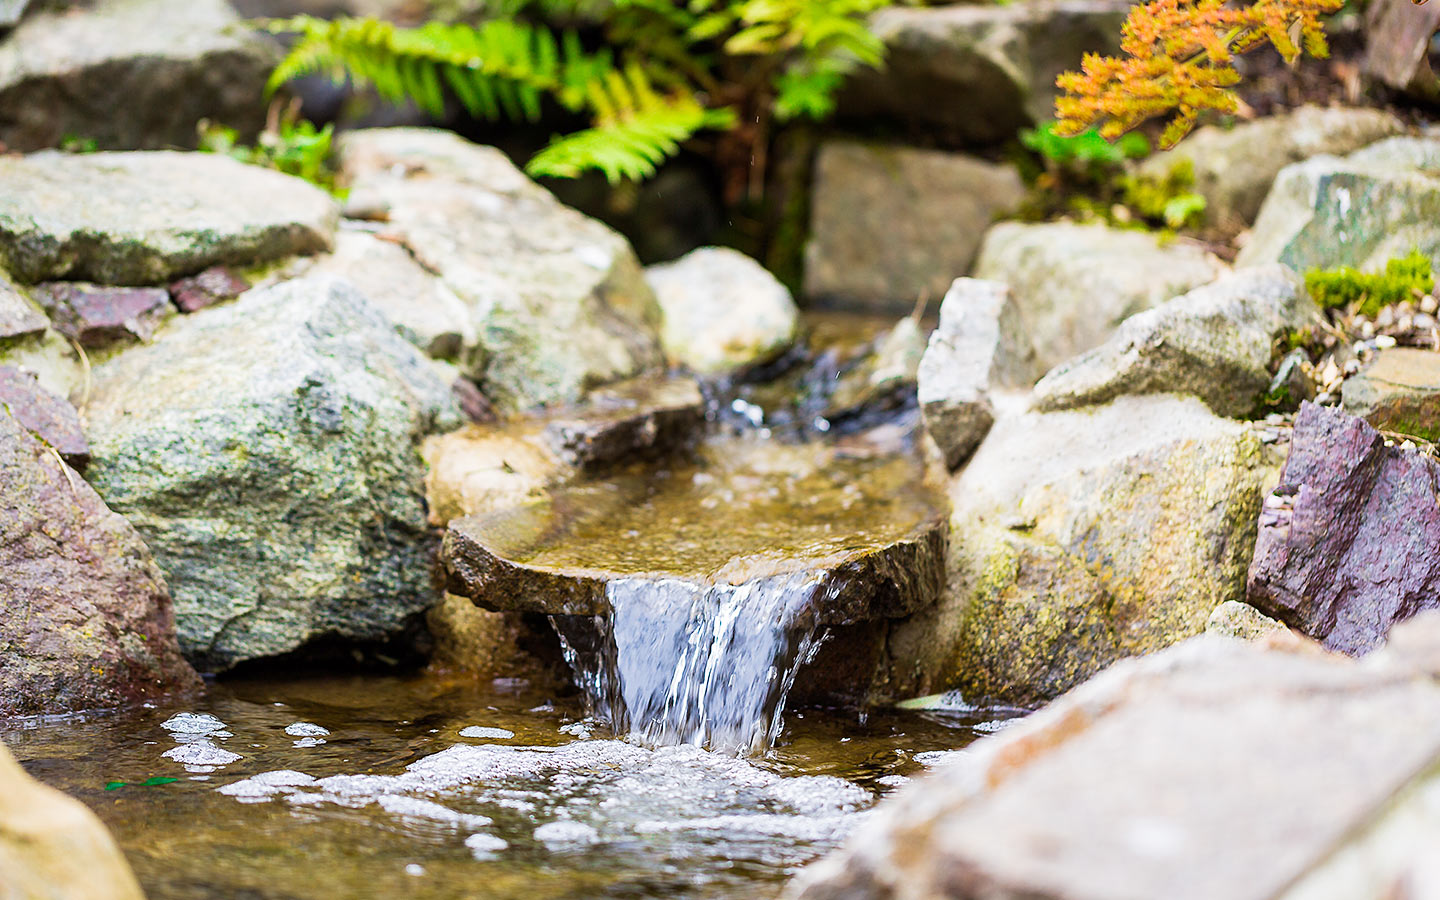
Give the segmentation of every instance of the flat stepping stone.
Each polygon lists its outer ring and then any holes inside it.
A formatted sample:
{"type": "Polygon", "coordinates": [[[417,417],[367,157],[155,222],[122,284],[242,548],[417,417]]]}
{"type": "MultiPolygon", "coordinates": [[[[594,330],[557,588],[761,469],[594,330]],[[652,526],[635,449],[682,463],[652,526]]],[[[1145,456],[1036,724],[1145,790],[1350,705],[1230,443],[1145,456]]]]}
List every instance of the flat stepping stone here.
{"type": "Polygon", "coordinates": [[[331,196],[305,181],[216,154],[160,151],[83,154],[44,152],[20,158],[0,158],[0,180],[7,188],[0,196],[0,262],[17,280],[30,283],[53,279],[84,280],[116,285],[160,284],[217,264],[247,265],[329,249],[339,212],[331,196]]]}

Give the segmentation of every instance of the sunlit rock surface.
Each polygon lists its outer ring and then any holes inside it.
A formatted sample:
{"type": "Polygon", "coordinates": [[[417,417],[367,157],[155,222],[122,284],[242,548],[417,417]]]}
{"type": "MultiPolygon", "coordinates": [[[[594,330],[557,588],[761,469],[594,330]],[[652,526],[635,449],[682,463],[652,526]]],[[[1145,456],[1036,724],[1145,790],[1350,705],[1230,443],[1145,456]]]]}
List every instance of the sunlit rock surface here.
{"type": "Polygon", "coordinates": [[[1321,321],[1319,312],[1296,275],[1282,265],[1241,269],[1205,286],[1126,319],[1106,343],[1054,368],[1034,387],[1034,407],[1049,411],[1099,404],[1125,394],[1178,393],[1198,396],[1219,415],[1243,417],[1257,408],[1271,380],[1271,360],[1276,340],[1321,321]]]}
{"type": "Polygon", "coordinates": [[[1010,285],[1033,340],[1039,366],[1044,370],[1103,343],[1126,318],[1214,280],[1226,267],[1198,246],[1179,241],[1166,244],[1152,233],[1062,222],[1041,224],[1007,222],[991,227],[977,256],[973,276],[1010,285]]]}
{"type": "Polygon", "coordinates": [[[1284,166],[1323,154],[1345,154],[1392,135],[1403,133],[1405,123],[1389,112],[1371,108],[1322,107],[1310,105],[1226,127],[1211,124],[1198,129],[1172,150],[1154,153],[1139,165],[1140,174],[1163,180],[1177,166],[1188,165],[1194,173],[1194,190],[1206,199],[1205,217],[1207,224],[1233,234],[1253,222],[1274,179],[1284,166]]]}
{"type": "Polygon", "coordinates": [[[386,639],[439,598],[429,578],[433,540],[425,519],[418,443],[430,432],[459,424],[451,395],[420,354],[348,283],[319,275],[249,292],[231,304],[176,319],[155,344],[128,351],[98,368],[87,413],[93,456],[89,476],[103,497],[136,525],[154,551],[175,596],[177,624],[183,649],[202,666],[224,669],[242,660],[291,651],[322,635],[357,641],[386,639]]]}
{"type": "Polygon", "coordinates": [[[1279,261],[1298,271],[1347,265],[1367,271],[1383,270],[1386,261],[1418,249],[1440,264],[1440,147],[1440,138],[1392,137],[1342,157],[1318,156],[1281,170],[1235,263],[1244,266],[1279,261]]]}
{"type": "Polygon", "coordinates": [[[1384,430],[1433,442],[1440,441],[1440,353],[1424,349],[1395,347],[1378,352],[1369,364],[1357,374],[1345,379],[1342,389],[1343,405],[1346,411],[1364,418],[1373,425],[1384,430]]]}
{"type": "Polygon", "coordinates": [[[35,715],[107,707],[199,687],[198,679],[179,654],[170,600],[162,574],[140,534],[121,516],[111,511],[83,479],[9,413],[0,397],[0,649],[0,716],[35,715]]]}
{"type": "Polygon", "coordinates": [[[913,898],[1134,898],[1270,900],[1428,896],[1428,869],[1440,836],[1440,619],[1434,613],[1397,632],[1395,648],[1361,665],[1313,652],[1287,653],[1226,639],[1204,637],[1151,657],[1119,664],[1023,722],[978,742],[948,765],[899,792],[851,836],[844,850],[804,872],[785,895],[793,900],[913,898]]]}
{"type": "Polygon", "coordinates": [[[205,119],[239,129],[246,136],[261,130],[265,113],[264,85],[279,54],[261,38],[249,32],[225,0],[100,0],[92,4],[47,4],[48,9],[34,12],[0,42],[0,138],[11,150],[28,151],[57,146],[65,139],[94,140],[101,149],[159,149],[195,147],[198,137],[196,122],[205,119]]]}
{"type": "Polygon", "coordinates": [[[560,204],[548,191],[526,178],[497,148],[474,145],[447,131],[397,128],[353,131],[340,144],[340,167],[351,188],[346,210],[353,216],[382,221],[421,266],[433,273],[465,304],[473,337],[462,334],[460,356],[489,397],[501,407],[520,409],[578,401],[588,388],[636,375],[663,365],[658,336],[661,312],[626,239],[604,225],[560,204]]]}
{"type": "Polygon", "coordinates": [[[895,691],[911,696],[957,687],[969,702],[1035,703],[1054,697],[1122,657],[1153,651],[1202,632],[1212,610],[1222,601],[1243,599],[1262,498],[1275,479],[1280,460],[1264,447],[1251,425],[1214,416],[1199,400],[1168,395],[1122,397],[1107,405],[1076,411],[1001,415],[968,465],[952,480],[948,580],[943,600],[891,631],[889,644],[895,691]]]}

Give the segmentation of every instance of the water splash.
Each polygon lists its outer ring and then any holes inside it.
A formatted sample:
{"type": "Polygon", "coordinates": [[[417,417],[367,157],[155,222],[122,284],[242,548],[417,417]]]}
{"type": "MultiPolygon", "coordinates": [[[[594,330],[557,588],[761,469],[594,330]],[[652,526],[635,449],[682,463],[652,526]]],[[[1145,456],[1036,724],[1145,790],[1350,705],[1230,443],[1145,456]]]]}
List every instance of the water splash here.
{"type": "Polygon", "coordinates": [[[825,637],[817,627],[816,610],[824,605],[822,578],[812,572],[757,578],[738,585],[704,585],[681,579],[619,578],[606,585],[610,616],[552,616],[569,664],[598,715],[619,732],[650,746],[692,745],[720,752],[743,754],[764,751],[779,737],[785,700],[800,668],[811,660],[825,637]]]}

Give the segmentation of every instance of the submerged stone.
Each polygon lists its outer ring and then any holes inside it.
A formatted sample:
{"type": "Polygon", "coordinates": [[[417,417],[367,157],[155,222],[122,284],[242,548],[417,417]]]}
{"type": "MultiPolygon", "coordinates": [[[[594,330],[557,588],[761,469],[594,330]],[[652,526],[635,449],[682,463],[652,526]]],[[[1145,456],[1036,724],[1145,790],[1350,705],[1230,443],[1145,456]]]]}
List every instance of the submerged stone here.
{"type": "Polygon", "coordinates": [[[0,196],[0,263],[19,280],[29,282],[57,279],[87,280],[112,285],[157,284],[219,264],[247,265],[328,248],[339,210],[327,193],[302,180],[214,153],[149,152],[75,154],[44,152],[25,157],[0,157],[0,179],[8,187],[0,196]]]}
{"type": "Polygon", "coordinates": [[[1249,577],[1249,602],[1339,652],[1361,654],[1377,646],[1395,624],[1440,603],[1440,462],[1417,451],[1386,446],[1386,439],[1362,419],[1313,404],[1303,405],[1296,421],[1288,460],[1262,515],[1249,577]]]}
{"type": "Polygon", "coordinates": [[[224,669],[246,659],[284,653],[323,635],[358,641],[389,639],[438,599],[428,572],[434,543],[425,519],[418,443],[430,432],[459,423],[450,394],[422,354],[395,333],[391,324],[347,283],[318,275],[248,292],[231,304],[176,318],[156,343],[130,350],[96,368],[94,394],[87,408],[93,458],[89,473],[99,492],[134,522],[155,552],[176,597],[177,625],[183,649],[203,665],[224,669]]]}
{"type": "MultiPolygon", "coordinates": [[[[693,743],[730,751],[761,749],[773,740],[786,693],[816,645],[819,629],[904,616],[933,601],[942,584],[943,525],[913,461],[907,458],[844,459],[816,446],[780,447],[741,440],[706,446],[702,464],[630,471],[554,490],[541,502],[450,522],[442,552],[451,590],[488,608],[525,610],[550,614],[581,685],[613,725],[656,744],[693,743]]],[[[867,682],[871,671],[851,674],[867,682]]]]}
{"type": "Polygon", "coordinates": [[[553,452],[568,464],[579,469],[595,468],[625,460],[669,451],[693,439],[704,424],[704,398],[696,382],[686,378],[650,378],[628,381],[591,391],[582,407],[547,418],[544,428],[545,439],[553,452]]]}

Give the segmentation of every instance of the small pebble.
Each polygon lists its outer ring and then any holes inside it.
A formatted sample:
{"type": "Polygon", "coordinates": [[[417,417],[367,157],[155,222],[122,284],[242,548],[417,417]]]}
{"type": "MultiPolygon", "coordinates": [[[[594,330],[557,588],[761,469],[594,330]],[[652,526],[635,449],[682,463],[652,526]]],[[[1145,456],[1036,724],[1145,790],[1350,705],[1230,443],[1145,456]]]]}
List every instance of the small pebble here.
{"type": "Polygon", "coordinates": [[[1396,339],[1392,336],[1388,335],[1379,335],[1374,340],[1375,346],[1379,349],[1389,349],[1395,347],[1397,343],[1396,339]]]}
{"type": "Polygon", "coordinates": [[[1376,332],[1375,324],[1367,320],[1361,323],[1360,328],[1362,336],[1367,339],[1372,338],[1376,332]]]}
{"type": "Polygon", "coordinates": [[[1427,314],[1433,315],[1440,310],[1440,304],[1434,295],[1427,295],[1421,299],[1419,306],[1420,311],[1427,314]]]}

